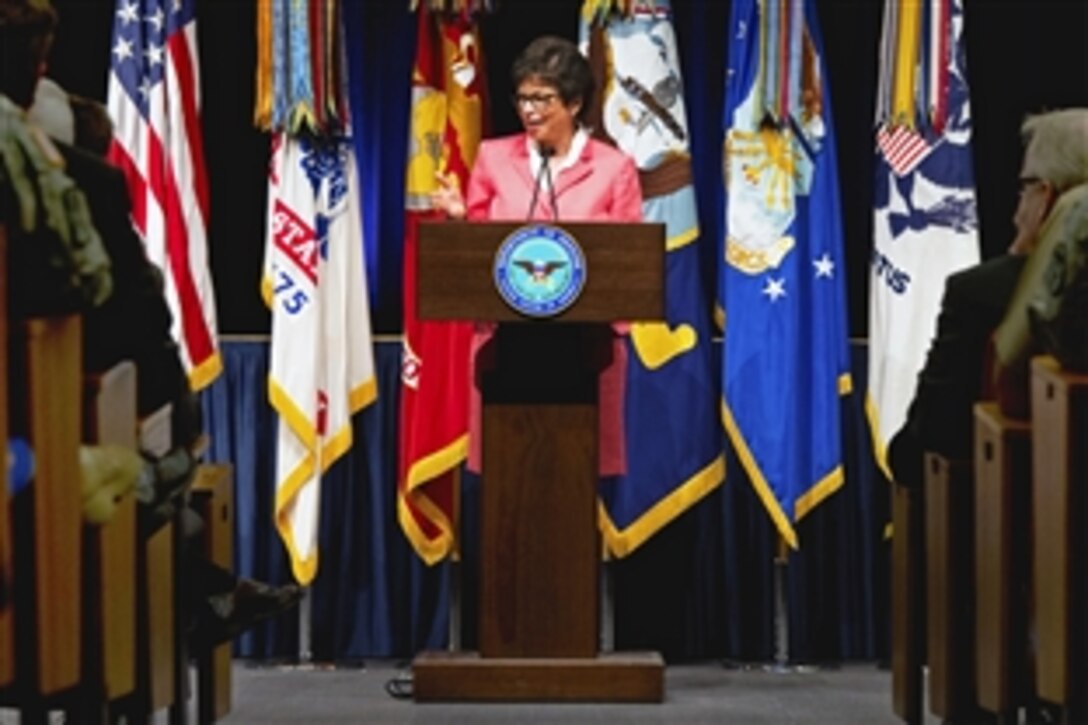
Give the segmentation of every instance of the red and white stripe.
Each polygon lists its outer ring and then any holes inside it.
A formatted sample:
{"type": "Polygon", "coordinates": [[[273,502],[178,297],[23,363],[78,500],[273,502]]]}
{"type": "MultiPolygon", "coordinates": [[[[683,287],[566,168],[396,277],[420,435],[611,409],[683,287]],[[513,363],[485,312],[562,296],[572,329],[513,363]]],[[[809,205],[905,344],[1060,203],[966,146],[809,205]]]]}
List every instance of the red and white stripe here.
{"type": "Polygon", "coordinates": [[[877,145],[894,173],[901,176],[910,172],[930,153],[932,147],[920,134],[902,125],[890,127],[884,123],[877,132],[877,145]]]}
{"type": "Polygon", "coordinates": [[[126,174],[132,203],[134,224],[143,238],[150,259],[164,272],[166,297],[173,316],[173,334],[178,343],[193,389],[203,388],[217,376],[222,366],[218,351],[215,300],[207,253],[208,193],[199,110],[200,103],[198,58],[195,25],[192,21],[168,38],[165,51],[165,80],[151,87],[149,120],[145,118],[112,72],[109,83],[108,110],[116,128],[109,156],[126,174]]]}

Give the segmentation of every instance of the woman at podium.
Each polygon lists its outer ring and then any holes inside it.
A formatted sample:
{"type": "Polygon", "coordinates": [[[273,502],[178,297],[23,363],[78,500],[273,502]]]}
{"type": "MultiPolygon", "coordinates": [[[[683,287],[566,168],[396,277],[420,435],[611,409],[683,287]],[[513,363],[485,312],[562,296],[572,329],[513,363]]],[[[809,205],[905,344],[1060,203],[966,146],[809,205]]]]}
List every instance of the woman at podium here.
{"type": "MultiPolygon", "coordinates": [[[[511,72],[514,104],[524,132],[481,142],[466,190],[463,196],[455,181],[439,176],[440,189],[432,195],[432,205],[454,218],[473,221],[642,222],[642,195],[634,161],[611,146],[592,138],[586,121],[593,98],[594,80],[589,63],[572,42],[553,36],[543,36],[530,43],[515,60],[511,72]]],[[[599,401],[600,419],[600,475],[617,475],[625,473],[625,456],[622,424],[626,350],[619,336],[627,332],[622,326],[614,326],[611,363],[600,375],[599,401]]],[[[468,465],[474,470],[480,470],[480,400],[474,394],[470,411],[471,446],[468,465]]],[[[494,330],[486,329],[477,334],[472,349],[477,366],[487,368],[485,345],[494,330]]]]}

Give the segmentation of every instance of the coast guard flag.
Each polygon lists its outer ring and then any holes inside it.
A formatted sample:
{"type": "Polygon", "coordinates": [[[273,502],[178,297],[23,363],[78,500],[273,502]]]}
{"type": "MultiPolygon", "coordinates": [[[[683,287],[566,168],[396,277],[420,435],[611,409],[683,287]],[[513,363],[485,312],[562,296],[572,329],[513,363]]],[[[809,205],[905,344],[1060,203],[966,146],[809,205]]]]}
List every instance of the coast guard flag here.
{"type": "Polygon", "coordinates": [[[698,266],[698,221],[691,171],[690,147],[679,62],[669,0],[638,3],[627,16],[613,11],[611,1],[587,0],[582,7],[581,46],[596,71],[598,84],[604,91],[599,117],[591,121],[596,133],[633,158],[641,174],[644,221],[666,224],[666,323],[632,323],[627,341],[628,357],[625,401],[626,474],[601,481],[599,521],[606,545],[614,556],[623,557],[720,484],[724,477],[724,462],[715,410],[717,391],[711,358],[710,324],[698,266]]]}
{"type": "Polygon", "coordinates": [[[964,16],[961,0],[933,0],[927,4],[886,0],[881,48],[881,71],[877,102],[874,213],[874,239],[869,316],[869,387],[866,405],[877,462],[891,480],[886,457],[887,443],[903,424],[935,327],[946,277],[979,261],[978,230],[971,144],[971,117],[962,37],[964,16]]]}
{"type": "Polygon", "coordinates": [[[199,69],[194,0],[118,0],[114,21],[108,94],[108,112],[114,124],[114,137],[108,157],[125,172],[132,203],[133,221],[144,242],[149,258],[163,270],[166,298],[173,317],[172,331],[194,390],[207,386],[220,372],[214,292],[207,259],[208,183],[204,165],[200,115],[199,69]]]}
{"type": "Polygon", "coordinates": [[[271,404],[279,415],[277,439],[275,521],[290,558],[295,578],[304,586],[312,581],[318,565],[317,540],[321,475],[352,446],[351,415],[376,399],[376,389],[355,162],[351,141],[288,137],[283,132],[273,136],[273,151],[269,171],[268,219],[262,293],[272,312],[271,364],[268,384],[271,404]]]}
{"type": "Polygon", "coordinates": [[[416,318],[416,240],[419,221],[434,217],[428,195],[437,188],[436,173],[447,174],[465,189],[479,143],[486,106],[484,67],[477,25],[466,12],[454,16],[432,15],[425,4],[418,9],[418,38],[412,85],[412,102],[406,189],[406,235],[404,249],[404,339],[403,343],[398,488],[398,516],[402,529],[420,557],[430,565],[456,551],[458,468],[468,454],[471,324],[459,322],[422,322],[416,318]]]}
{"type": "Polygon", "coordinates": [[[793,524],[843,484],[840,396],[850,391],[847,344],[843,246],[831,106],[822,61],[814,0],[787,3],[735,0],[731,9],[725,116],[726,233],[721,256],[720,299],[724,314],[722,419],[737,455],[782,538],[794,549],[799,545],[793,524]]]}

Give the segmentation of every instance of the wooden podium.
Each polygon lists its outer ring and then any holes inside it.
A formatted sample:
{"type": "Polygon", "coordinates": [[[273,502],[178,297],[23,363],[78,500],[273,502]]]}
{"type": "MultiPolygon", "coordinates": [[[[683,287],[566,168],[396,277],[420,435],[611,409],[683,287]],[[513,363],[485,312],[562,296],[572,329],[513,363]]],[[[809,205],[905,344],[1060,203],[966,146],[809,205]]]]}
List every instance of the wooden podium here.
{"type": "Polygon", "coordinates": [[[586,281],[580,297],[566,311],[545,320],[530,319],[504,303],[492,279],[496,253],[505,238],[522,224],[445,222],[419,226],[417,282],[419,319],[500,322],[481,358],[476,382],[483,393],[479,652],[426,652],[413,661],[415,700],[660,702],[663,698],[663,660],[657,652],[599,653],[598,589],[601,546],[597,525],[598,435],[598,375],[611,361],[612,321],[664,319],[664,227],[658,224],[571,223],[560,226],[578,241],[585,255],[586,281]]]}

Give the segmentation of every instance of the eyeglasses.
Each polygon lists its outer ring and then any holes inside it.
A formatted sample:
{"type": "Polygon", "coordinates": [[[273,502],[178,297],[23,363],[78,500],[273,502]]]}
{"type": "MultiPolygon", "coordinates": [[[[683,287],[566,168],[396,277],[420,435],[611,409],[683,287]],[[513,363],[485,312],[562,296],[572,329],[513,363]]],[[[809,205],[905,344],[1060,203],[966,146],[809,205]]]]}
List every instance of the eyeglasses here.
{"type": "Polygon", "coordinates": [[[1022,195],[1026,193],[1030,188],[1038,184],[1044,183],[1044,180],[1036,176],[1024,176],[1019,179],[1019,193],[1022,195]]]}
{"type": "Polygon", "coordinates": [[[539,112],[544,110],[550,106],[554,100],[558,99],[558,94],[553,92],[545,92],[547,93],[514,94],[510,97],[516,109],[520,110],[527,103],[532,110],[539,112]]]}

